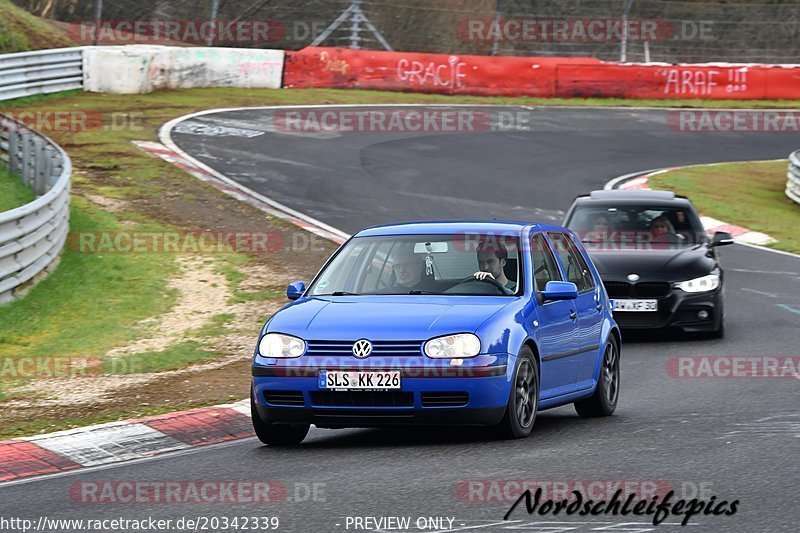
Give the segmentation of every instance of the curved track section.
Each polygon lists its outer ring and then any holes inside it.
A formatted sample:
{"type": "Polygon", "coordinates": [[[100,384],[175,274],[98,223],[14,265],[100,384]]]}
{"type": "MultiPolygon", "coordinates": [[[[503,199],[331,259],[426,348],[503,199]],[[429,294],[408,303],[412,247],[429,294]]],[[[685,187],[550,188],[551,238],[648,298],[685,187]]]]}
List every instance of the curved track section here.
{"type": "MultiPolygon", "coordinates": [[[[60,517],[140,517],[145,514],[175,519],[188,515],[280,515],[282,531],[346,531],[346,516],[455,516],[454,530],[507,531],[508,527],[532,531],[654,530],[647,517],[543,517],[516,510],[510,522],[501,523],[516,485],[498,484],[499,492],[463,492],[467,480],[610,481],[635,480],[669,484],[680,496],[741,500],[735,517],[695,517],[691,531],[789,531],[796,521],[797,444],[800,433],[800,415],[797,411],[799,379],[682,379],[671,376],[667,369],[676,356],[797,355],[796,331],[800,328],[800,259],[736,245],[722,251],[728,274],[728,335],[720,341],[679,338],[627,338],[622,351],[622,395],[615,417],[583,421],[568,406],[542,413],[531,439],[496,443],[474,430],[312,430],[305,444],[295,451],[261,448],[254,439],[99,471],[87,471],[0,487],[0,498],[18,514],[36,516],[44,509],[60,517]],[[254,479],[279,480],[287,485],[291,501],[263,509],[245,504],[221,506],[211,504],[150,506],[147,510],[125,505],[81,506],[68,495],[76,483],[110,479],[254,479]],[[324,496],[302,500],[292,492],[317,483],[324,484],[324,496]]],[[[785,158],[797,145],[790,136],[761,134],[689,134],[668,129],[665,111],[602,109],[517,109],[532,113],[533,121],[513,131],[433,135],[385,133],[297,134],[278,130],[273,120],[276,109],[220,111],[187,118],[172,129],[172,139],[182,150],[245,186],[348,233],[367,225],[401,220],[487,217],[558,220],[576,194],[601,187],[615,176],[643,169],[719,161],[785,158]]]]}

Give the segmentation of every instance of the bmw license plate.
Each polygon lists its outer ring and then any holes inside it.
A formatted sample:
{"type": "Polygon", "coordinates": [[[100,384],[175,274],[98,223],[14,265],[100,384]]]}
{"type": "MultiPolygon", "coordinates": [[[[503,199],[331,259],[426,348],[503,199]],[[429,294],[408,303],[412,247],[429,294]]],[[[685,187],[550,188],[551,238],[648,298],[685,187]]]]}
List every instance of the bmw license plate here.
{"type": "Polygon", "coordinates": [[[386,371],[371,371],[367,372],[355,371],[343,371],[323,370],[319,372],[318,388],[345,391],[368,391],[397,389],[401,389],[401,378],[400,371],[396,370],[386,371]]]}
{"type": "Polygon", "coordinates": [[[614,311],[633,312],[654,312],[658,310],[658,302],[654,299],[647,300],[627,299],[614,299],[614,311]]]}

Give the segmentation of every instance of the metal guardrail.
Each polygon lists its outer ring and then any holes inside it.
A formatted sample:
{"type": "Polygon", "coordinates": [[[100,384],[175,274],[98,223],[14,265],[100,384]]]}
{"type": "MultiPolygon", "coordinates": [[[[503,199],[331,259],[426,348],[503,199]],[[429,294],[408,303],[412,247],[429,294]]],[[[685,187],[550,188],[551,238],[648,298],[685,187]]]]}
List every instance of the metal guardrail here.
{"type": "Polygon", "coordinates": [[[0,55],[0,101],[38,94],[43,94],[83,88],[83,47],[75,47],[0,55]]]}
{"type": "Polygon", "coordinates": [[[790,156],[790,160],[788,172],[788,179],[785,194],[796,203],[800,204],[800,150],[793,152],[790,156]]]}
{"type": "Polygon", "coordinates": [[[10,301],[23,289],[36,281],[56,266],[67,238],[70,196],[71,162],[64,150],[45,136],[0,113],[0,159],[12,173],[20,176],[23,181],[34,189],[38,198],[30,203],[6,212],[0,212],[0,304],[10,301]]]}

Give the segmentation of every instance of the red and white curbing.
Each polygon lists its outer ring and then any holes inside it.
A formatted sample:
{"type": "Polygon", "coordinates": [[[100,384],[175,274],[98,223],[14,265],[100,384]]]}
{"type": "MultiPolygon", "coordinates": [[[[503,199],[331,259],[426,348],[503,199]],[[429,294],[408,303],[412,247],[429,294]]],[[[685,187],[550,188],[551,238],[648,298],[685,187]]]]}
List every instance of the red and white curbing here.
{"type": "MultiPolygon", "coordinates": [[[[753,245],[764,246],[777,242],[777,240],[764,233],[753,231],[746,228],[734,225],[706,216],[701,216],[700,218],[705,230],[708,234],[712,234],[717,231],[721,231],[729,233],[733,236],[736,242],[753,245]]],[[[666,168],[625,180],[617,186],[618,189],[625,190],[650,190],[648,183],[649,178],[653,176],[675,170],[672,168],[666,168]]]]}
{"type": "Polygon", "coordinates": [[[110,464],[135,459],[150,457],[160,454],[244,438],[253,435],[250,414],[249,399],[240,402],[206,408],[201,408],[130,420],[85,427],[38,436],[0,441],[0,483],[38,475],[51,474],[87,467],[110,464]]]}

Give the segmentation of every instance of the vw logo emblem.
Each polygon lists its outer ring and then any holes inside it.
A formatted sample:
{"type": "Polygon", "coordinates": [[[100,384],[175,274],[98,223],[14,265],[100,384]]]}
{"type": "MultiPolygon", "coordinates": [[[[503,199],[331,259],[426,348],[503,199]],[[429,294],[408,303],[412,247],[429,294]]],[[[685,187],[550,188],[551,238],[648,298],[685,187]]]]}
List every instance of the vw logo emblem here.
{"type": "Polygon", "coordinates": [[[355,342],[352,349],[354,357],[361,358],[366,358],[371,354],[372,350],[372,345],[370,341],[365,339],[362,339],[355,342]]]}
{"type": "Polygon", "coordinates": [[[632,282],[635,282],[639,280],[640,278],[641,277],[637,274],[633,273],[627,276],[627,279],[632,282]]]}

